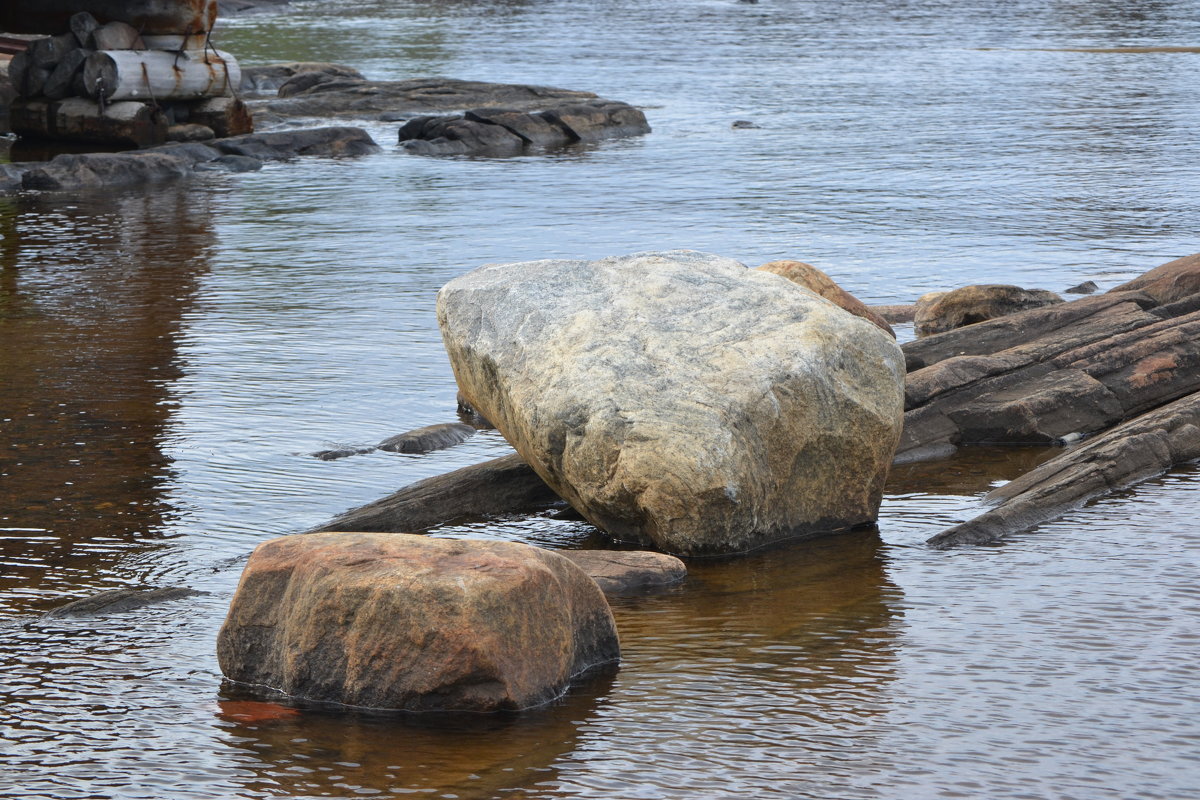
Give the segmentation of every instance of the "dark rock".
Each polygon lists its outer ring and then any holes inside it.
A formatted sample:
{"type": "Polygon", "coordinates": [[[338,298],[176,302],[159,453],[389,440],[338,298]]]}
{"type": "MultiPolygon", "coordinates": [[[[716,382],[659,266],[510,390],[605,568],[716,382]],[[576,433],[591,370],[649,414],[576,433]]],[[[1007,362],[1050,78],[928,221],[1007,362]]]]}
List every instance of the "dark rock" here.
{"type": "Polygon", "coordinates": [[[927,543],[938,548],[995,542],[1009,535],[1029,530],[1081,506],[1089,500],[1158,475],[1177,465],[1200,458],[1200,393],[1194,393],[1122,424],[1088,442],[1069,450],[989,494],[987,500],[1000,505],[973,519],[946,530],[931,538],[927,543]]]}
{"type": "Polygon", "coordinates": [[[319,83],[291,97],[256,102],[256,106],[282,116],[325,117],[338,116],[368,118],[377,118],[385,112],[411,114],[436,114],[482,108],[501,108],[528,111],[544,109],[563,102],[599,100],[595,94],[554,88],[515,84],[503,84],[440,78],[422,78],[387,82],[344,79],[319,83]]]}
{"type": "Polygon", "coordinates": [[[456,397],[457,412],[466,424],[468,424],[478,429],[494,429],[494,425],[480,414],[472,405],[470,401],[459,391],[456,397]]]}
{"type": "Polygon", "coordinates": [[[197,142],[215,139],[215,132],[207,126],[195,123],[186,123],[169,126],[167,130],[167,140],[174,142],[197,142]]]}
{"type": "Polygon", "coordinates": [[[476,434],[476,428],[462,423],[444,423],[424,427],[403,433],[384,440],[377,445],[378,450],[402,453],[421,454],[456,446],[476,434]]]}
{"type": "Polygon", "coordinates": [[[220,157],[220,152],[207,144],[193,142],[181,143],[183,142],[163,145],[153,148],[147,152],[159,152],[182,158],[194,165],[210,162],[220,157]]]}
{"type": "Polygon", "coordinates": [[[1009,285],[974,285],[950,291],[928,303],[918,303],[914,320],[918,337],[926,336],[985,321],[1017,312],[1063,302],[1061,298],[1049,291],[1036,289],[1028,290],[1009,285]]]}
{"type": "Polygon", "coordinates": [[[131,611],[155,604],[207,594],[201,591],[180,587],[169,587],[150,589],[119,589],[102,592],[58,607],[44,614],[42,618],[57,618],[71,616],[91,616],[131,611]]]}
{"type": "Polygon", "coordinates": [[[301,155],[312,156],[351,156],[375,153],[381,150],[367,133],[360,128],[346,127],[315,128],[251,134],[217,140],[211,143],[225,154],[249,156],[265,161],[282,160],[301,155]]]}
{"type": "Polygon", "coordinates": [[[657,589],[679,583],[686,577],[687,569],[683,562],[674,556],[648,551],[568,550],[555,551],[576,564],[595,581],[606,595],[629,593],[657,589]]]}
{"type": "Polygon", "coordinates": [[[348,66],[323,62],[291,62],[242,68],[241,92],[276,92],[293,78],[303,74],[318,74],[340,79],[365,80],[364,76],[358,71],[348,66]]]}
{"type": "Polygon", "coordinates": [[[745,120],[736,120],[730,125],[734,129],[760,129],[761,126],[751,121],[745,120]]]}
{"type": "Polygon", "coordinates": [[[204,165],[208,169],[219,169],[235,173],[244,173],[258,171],[262,169],[264,165],[262,160],[250,156],[240,155],[223,155],[204,165]]]}
{"type": "Polygon", "coordinates": [[[525,147],[522,139],[500,126],[477,122],[460,117],[434,117],[422,116],[409,121],[399,131],[399,142],[409,152],[420,155],[454,155],[473,154],[502,156],[520,154],[525,147]]]}
{"type": "Polygon", "coordinates": [[[0,163],[0,194],[10,194],[20,190],[22,188],[23,176],[25,169],[9,164],[4,164],[0,163]]]}
{"type": "Polygon", "coordinates": [[[218,4],[220,17],[225,17],[259,13],[266,13],[282,11],[289,5],[290,0],[221,0],[218,4]]]}
{"type": "Polygon", "coordinates": [[[464,116],[468,120],[490,125],[499,126],[516,136],[527,146],[546,148],[560,147],[573,141],[572,136],[560,127],[550,122],[542,115],[506,109],[481,109],[467,111],[464,116]]]}
{"type": "MultiPolygon", "coordinates": [[[[355,455],[366,454],[374,452],[376,448],[372,447],[344,447],[346,448],[333,449],[315,452],[311,454],[315,458],[325,461],[331,461],[355,455]]],[[[230,157],[233,158],[245,158],[243,157],[230,157]]]]}
{"type": "Polygon", "coordinates": [[[422,532],[444,524],[495,517],[504,514],[542,510],[562,501],[518,455],[510,455],[417,482],[375,502],[347,511],[315,530],[336,531],[422,532]]]}
{"type": "Polygon", "coordinates": [[[1089,280],[1065,290],[1065,293],[1072,294],[1081,294],[1085,295],[1095,293],[1099,287],[1095,282],[1089,280]]]}
{"type": "Polygon", "coordinates": [[[619,658],[619,644],[611,612],[599,587],[578,567],[558,553],[512,542],[451,540],[399,534],[321,533],[276,539],[259,546],[250,558],[218,638],[217,655],[224,675],[247,686],[268,687],[303,699],[379,709],[492,711],[531,708],[559,697],[577,675],[619,658]]]}
{"type": "Polygon", "coordinates": [[[57,191],[71,191],[85,189],[122,187],[174,179],[185,176],[191,172],[191,162],[181,156],[149,151],[143,152],[109,154],[105,153],[77,155],[69,154],[58,155],[50,161],[30,169],[23,175],[23,188],[30,190],[57,191]]]}
{"type": "Polygon", "coordinates": [[[245,103],[239,99],[231,97],[213,97],[186,104],[187,121],[193,124],[203,125],[211,129],[216,137],[223,138],[251,133],[254,129],[253,120],[245,103]]]}
{"type": "MultiPolygon", "coordinates": [[[[322,71],[306,71],[293,76],[278,87],[277,97],[285,98],[297,95],[319,84],[346,80],[348,76],[341,76],[322,71]]],[[[359,78],[350,78],[355,81],[359,78]]]]}
{"type": "Polygon", "coordinates": [[[1159,304],[1173,303],[1200,292],[1200,253],[1171,261],[1111,290],[1111,293],[1130,291],[1138,291],[1150,297],[1159,304]]]}
{"type": "Polygon", "coordinates": [[[556,105],[539,113],[549,122],[565,129],[578,141],[589,142],[649,134],[651,129],[641,111],[625,103],[611,101],[597,100],[598,101],[568,103],[556,105]]]}

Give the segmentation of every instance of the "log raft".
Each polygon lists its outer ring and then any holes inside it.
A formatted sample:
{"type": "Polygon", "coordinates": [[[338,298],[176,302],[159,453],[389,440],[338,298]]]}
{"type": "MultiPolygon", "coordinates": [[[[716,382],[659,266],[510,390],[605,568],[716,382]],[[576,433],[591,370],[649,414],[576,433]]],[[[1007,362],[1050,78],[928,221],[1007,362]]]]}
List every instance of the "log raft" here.
{"type": "Polygon", "coordinates": [[[241,71],[232,55],[209,48],[174,52],[163,50],[126,50],[98,51],[88,57],[84,66],[84,83],[91,97],[114,101],[123,100],[163,101],[168,100],[186,100],[218,96],[231,96],[241,80],[241,71]]]}

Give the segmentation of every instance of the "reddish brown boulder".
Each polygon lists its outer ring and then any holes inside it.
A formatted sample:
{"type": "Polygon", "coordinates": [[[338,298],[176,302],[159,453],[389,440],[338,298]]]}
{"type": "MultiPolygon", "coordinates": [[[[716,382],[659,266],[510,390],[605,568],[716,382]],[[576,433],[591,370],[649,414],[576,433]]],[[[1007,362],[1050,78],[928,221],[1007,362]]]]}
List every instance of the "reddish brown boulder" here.
{"type": "Polygon", "coordinates": [[[223,674],[237,683],[274,689],[298,698],[381,709],[493,711],[533,707],[562,695],[575,675],[620,658],[614,621],[601,590],[583,571],[557,553],[512,542],[449,540],[402,534],[320,533],[279,538],[260,545],[251,556],[218,639],[218,656],[223,674]]]}
{"type": "Polygon", "coordinates": [[[817,268],[803,262],[788,260],[772,261],[757,268],[760,270],[780,275],[830,301],[852,314],[868,320],[895,338],[895,333],[885,319],[842,288],[825,273],[817,268]]]}
{"type": "Polygon", "coordinates": [[[583,550],[556,551],[577,565],[595,581],[606,594],[618,594],[659,588],[681,582],[687,575],[686,567],[680,559],[666,554],[648,551],[583,550]]]}
{"type": "Polygon", "coordinates": [[[923,302],[918,302],[914,320],[916,333],[920,337],[943,332],[1018,312],[1064,302],[1061,297],[1051,292],[1039,289],[1027,290],[1013,285],[975,285],[959,288],[923,302]]]}
{"type": "Polygon", "coordinates": [[[1109,292],[1138,291],[1149,296],[1160,304],[1173,303],[1200,292],[1200,253],[1171,261],[1147,272],[1131,281],[1114,288],[1109,292]]]}

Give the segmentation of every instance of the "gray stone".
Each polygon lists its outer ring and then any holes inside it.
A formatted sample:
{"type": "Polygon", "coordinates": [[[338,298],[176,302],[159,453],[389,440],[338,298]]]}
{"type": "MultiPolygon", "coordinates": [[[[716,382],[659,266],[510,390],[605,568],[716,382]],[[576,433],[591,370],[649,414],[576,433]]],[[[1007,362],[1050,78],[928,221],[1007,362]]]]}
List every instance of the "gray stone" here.
{"type": "Polygon", "coordinates": [[[380,450],[400,453],[421,454],[452,447],[465,441],[476,434],[476,428],[462,423],[444,423],[424,427],[393,436],[380,442],[376,447],[380,450]]]}
{"type": "Polygon", "coordinates": [[[1095,293],[1099,287],[1094,281],[1089,280],[1074,286],[1065,290],[1065,293],[1070,294],[1081,294],[1085,295],[1095,293]]]}
{"type": "Polygon", "coordinates": [[[366,80],[358,70],[348,66],[324,62],[290,62],[242,68],[241,92],[276,92],[291,79],[302,74],[319,74],[341,79],[366,80]]]}
{"type": "Polygon", "coordinates": [[[438,320],[461,392],[503,434],[537,473],[591,522],[618,539],[646,543],[675,554],[734,553],[784,539],[814,536],[873,522],[900,429],[903,400],[903,357],[893,340],[876,327],[783,278],[719,257],[686,250],[587,261],[542,261],[482,267],[445,285],[438,296],[438,320]]]}
{"type": "Polygon", "coordinates": [[[67,603],[52,610],[43,615],[44,619],[50,619],[74,616],[94,616],[131,611],[157,604],[207,594],[206,592],[180,587],[167,587],[151,589],[119,589],[107,591],[67,603]]]}

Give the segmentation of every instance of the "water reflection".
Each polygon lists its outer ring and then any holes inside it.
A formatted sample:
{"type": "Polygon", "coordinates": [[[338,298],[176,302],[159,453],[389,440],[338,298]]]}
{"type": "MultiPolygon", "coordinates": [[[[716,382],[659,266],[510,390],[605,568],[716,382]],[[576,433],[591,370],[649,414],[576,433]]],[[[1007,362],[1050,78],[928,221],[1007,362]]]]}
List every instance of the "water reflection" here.
{"type": "Polygon", "coordinates": [[[198,278],[206,272],[213,239],[208,198],[175,185],[145,193],[100,197],[8,200],[0,210],[0,376],[0,445],[5,455],[0,477],[0,588],[5,612],[50,605],[56,595],[87,593],[111,579],[104,573],[131,545],[159,532],[168,511],[159,494],[170,467],[159,446],[171,407],[167,386],[180,374],[175,348],[181,317],[190,306],[198,278]]]}
{"type": "Polygon", "coordinates": [[[553,764],[567,757],[577,746],[580,728],[586,725],[612,684],[612,673],[597,674],[550,706],[526,712],[494,715],[444,714],[394,715],[305,710],[299,714],[246,712],[236,692],[227,693],[217,710],[218,738],[237,751],[236,764],[252,773],[241,780],[243,791],[254,797],[295,797],[427,793],[464,798],[498,797],[558,777],[553,764]]]}

